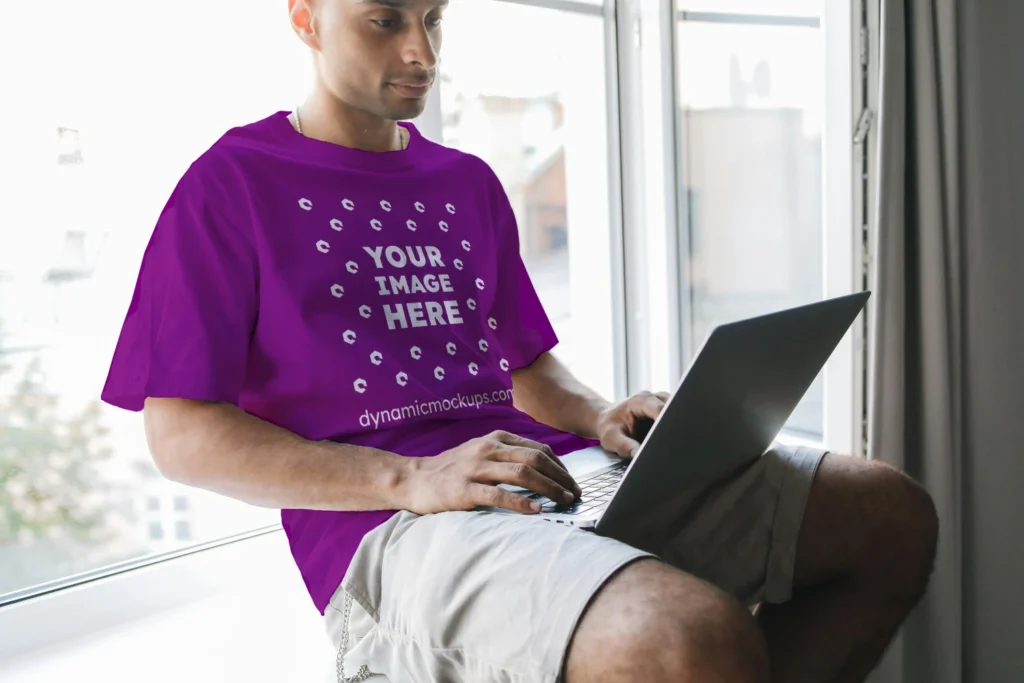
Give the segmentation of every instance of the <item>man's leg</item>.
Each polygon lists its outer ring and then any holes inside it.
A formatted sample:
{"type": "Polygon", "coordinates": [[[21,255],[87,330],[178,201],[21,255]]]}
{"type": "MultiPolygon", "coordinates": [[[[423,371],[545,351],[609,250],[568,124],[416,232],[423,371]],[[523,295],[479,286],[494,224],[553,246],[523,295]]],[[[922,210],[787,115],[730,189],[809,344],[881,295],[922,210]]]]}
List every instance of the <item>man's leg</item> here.
{"type": "Polygon", "coordinates": [[[570,643],[565,669],[565,683],[623,683],[637,681],[649,683],[767,683],[769,679],[769,661],[763,637],[749,612],[731,597],[709,584],[657,560],[643,559],[626,566],[603,585],[586,609],[570,643]]]}
{"type": "Polygon", "coordinates": [[[865,680],[894,636],[898,628],[925,591],[935,556],[938,524],[934,506],[926,491],[899,471],[884,464],[829,454],[821,463],[810,492],[798,538],[792,600],[783,604],[762,606],[757,616],[769,647],[772,683],[858,683],[865,680]]]}
{"type": "Polygon", "coordinates": [[[582,683],[767,683],[769,666],[764,638],[749,612],[722,591],[621,542],[525,516],[456,511],[424,516],[402,511],[363,538],[343,583],[332,597],[324,618],[328,634],[339,655],[339,680],[357,680],[363,667],[397,682],[452,683],[569,682],[582,683]]]}
{"type": "Polygon", "coordinates": [[[610,533],[615,538],[658,555],[671,565],[723,589],[744,604],[764,603],[757,616],[768,645],[773,683],[850,683],[864,680],[925,588],[935,552],[937,525],[934,508],[926,491],[896,469],[877,463],[805,449],[780,446],[733,476],[709,488],[690,488],[640,520],[610,533]]]}

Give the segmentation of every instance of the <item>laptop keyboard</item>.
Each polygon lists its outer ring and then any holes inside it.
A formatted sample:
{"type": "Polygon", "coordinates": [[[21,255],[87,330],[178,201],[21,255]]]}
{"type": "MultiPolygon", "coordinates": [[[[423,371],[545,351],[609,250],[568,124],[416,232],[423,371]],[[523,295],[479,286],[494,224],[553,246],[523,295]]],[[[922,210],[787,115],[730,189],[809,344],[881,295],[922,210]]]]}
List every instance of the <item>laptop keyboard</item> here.
{"type": "Polygon", "coordinates": [[[570,504],[553,501],[545,496],[538,494],[526,496],[542,504],[541,512],[576,515],[589,514],[599,511],[605,507],[618,487],[629,463],[625,460],[617,464],[611,469],[576,481],[582,492],[580,499],[570,504]]]}

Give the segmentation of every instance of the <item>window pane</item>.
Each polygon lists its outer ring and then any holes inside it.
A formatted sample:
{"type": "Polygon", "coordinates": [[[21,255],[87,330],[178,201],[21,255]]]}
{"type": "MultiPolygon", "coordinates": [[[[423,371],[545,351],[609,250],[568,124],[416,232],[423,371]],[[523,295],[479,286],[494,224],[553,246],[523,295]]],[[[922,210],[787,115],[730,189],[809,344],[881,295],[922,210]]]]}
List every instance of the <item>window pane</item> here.
{"type": "Polygon", "coordinates": [[[180,520],[175,523],[176,540],[186,542],[192,540],[190,526],[189,522],[185,520],[180,520]]]}
{"type": "MultiPolygon", "coordinates": [[[[0,88],[6,102],[22,104],[0,108],[0,392],[0,594],[142,556],[275,523],[279,514],[166,482],[151,464],[140,416],[105,407],[97,400],[132,290],[143,250],[161,209],[184,170],[228,128],[259,119],[298,102],[309,86],[309,59],[290,30],[280,0],[189,0],[148,4],[134,17],[150,30],[123,31],[125,7],[109,3],[54,0],[47,4],[46,58],[39,59],[38,37],[25,30],[2,32],[0,63],[19,67],[3,70],[0,88]],[[185,509],[189,520],[174,521],[185,509]]],[[[22,3],[6,3],[3,26],[26,27],[38,22],[37,10],[22,3]]]]}
{"type": "MultiPolygon", "coordinates": [[[[697,348],[717,324],[819,300],[823,294],[822,129],[825,105],[822,31],[815,27],[684,21],[679,26],[678,65],[682,138],[682,166],[689,227],[690,348],[697,348]]],[[[819,376],[786,428],[813,437],[822,436],[822,382],[819,376]]]]}
{"type": "Polygon", "coordinates": [[[477,155],[489,163],[503,183],[518,218],[523,258],[561,341],[556,353],[579,378],[610,398],[614,393],[614,368],[608,180],[608,132],[604,62],[604,23],[601,17],[480,0],[454,1],[447,15],[441,86],[444,139],[446,144],[477,155]],[[502,26],[501,31],[480,31],[480,26],[502,26]],[[529,35],[530,49],[522,48],[525,35],[529,35]]]}

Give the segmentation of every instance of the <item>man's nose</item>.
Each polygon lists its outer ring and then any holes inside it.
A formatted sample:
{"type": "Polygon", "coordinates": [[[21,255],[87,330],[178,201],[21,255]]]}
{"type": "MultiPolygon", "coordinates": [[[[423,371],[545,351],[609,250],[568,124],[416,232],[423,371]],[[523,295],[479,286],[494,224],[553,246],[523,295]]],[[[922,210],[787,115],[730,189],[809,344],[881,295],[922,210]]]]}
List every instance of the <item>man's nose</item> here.
{"type": "Polygon", "coordinates": [[[436,66],[438,59],[438,53],[433,43],[433,39],[427,27],[419,26],[408,31],[406,40],[403,48],[404,52],[403,57],[404,61],[409,64],[416,64],[426,70],[433,70],[436,66]]]}

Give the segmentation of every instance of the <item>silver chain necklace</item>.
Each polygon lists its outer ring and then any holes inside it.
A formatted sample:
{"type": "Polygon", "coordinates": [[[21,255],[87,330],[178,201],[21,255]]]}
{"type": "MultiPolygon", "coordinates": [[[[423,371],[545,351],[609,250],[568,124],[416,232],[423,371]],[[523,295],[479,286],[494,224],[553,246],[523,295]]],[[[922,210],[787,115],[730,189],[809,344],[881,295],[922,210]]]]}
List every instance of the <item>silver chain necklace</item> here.
{"type": "MultiPolygon", "coordinates": [[[[296,108],[289,117],[295,129],[300,135],[304,135],[299,114],[299,109],[297,106],[296,108]]],[[[409,141],[409,132],[403,127],[399,126],[399,135],[401,143],[401,148],[404,152],[408,147],[409,141]]]]}

